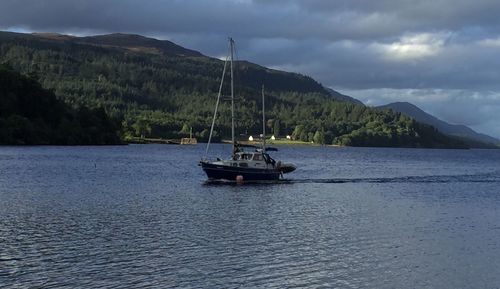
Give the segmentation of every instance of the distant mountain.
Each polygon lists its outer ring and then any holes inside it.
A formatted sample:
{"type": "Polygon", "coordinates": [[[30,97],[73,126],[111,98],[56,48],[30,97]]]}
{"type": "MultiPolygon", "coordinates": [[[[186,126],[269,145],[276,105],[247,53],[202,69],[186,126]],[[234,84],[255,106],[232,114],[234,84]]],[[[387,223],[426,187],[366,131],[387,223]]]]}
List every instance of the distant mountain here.
{"type": "Polygon", "coordinates": [[[197,51],[188,49],[166,40],[159,40],[138,35],[117,33],[113,34],[94,36],[80,38],[78,42],[92,44],[113,46],[130,49],[131,50],[148,52],[158,52],[166,54],[170,54],[189,57],[204,57],[204,55],[197,51]]]}
{"type": "Polygon", "coordinates": [[[159,40],[142,36],[140,35],[116,33],[112,34],[83,37],[77,37],[53,33],[33,33],[34,36],[55,40],[59,40],[70,41],[75,43],[88,44],[120,48],[141,52],[151,53],[166,54],[191,57],[204,57],[204,55],[197,51],[187,49],[167,40],[159,40]]]}
{"type": "Polygon", "coordinates": [[[362,102],[352,97],[345,95],[342,94],[334,90],[329,88],[325,88],[326,90],[330,95],[334,99],[339,101],[348,102],[360,105],[364,105],[362,102]]]}
{"type": "MultiPolygon", "coordinates": [[[[51,33],[31,34],[0,32],[0,63],[4,62],[17,71],[39,82],[43,88],[53,91],[57,98],[74,107],[103,108],[112,119],[120,119],[122,126],[122,138],[127,139],[142,135],[155,138],[178,138],[189,135],[191,128],[194,136],[202,141],[208,138],[210,127],[224,63],[220,59],[209,57],[171,42],[144,37],[139,35],[119,34],[79,37],[51,33]]],[[[311,142],[352,146],[415,147],[465,148],[465,144],[397,112],[380,110],[364,106],[356,100],[326,88],[309,76],[272,69],[246,61],[235,61],[234,78],[236,97],[236,135],[257,134],[262,131],[261,102],[261,87],[265,85],[267,126],[277,136],[291,135],[294,139],[311,142]]],[[[227,97],[231,93],[227,80],[222,87],[222,101],[213,138],[220,139],[231,136],[231,122],[227,97]]]]}
{"type": "MultiPolygon", "coordinates": [[[[436,128],[443,133],[461,138],[470,139],[479,142],[496,145],[500,144],[500,140],[496,138],[483,134],[479,133],[464,125],[458,125],[450,124],[431,115],[422,110],[416,106],[410,103],[406,102],[396,102],[378,107],[381,108],[389,108],[395,111],[403,113],[411,117],[420,122],[431,125],[436,128]]],[[[473,147],[481,146],[481,144],[474,144],[473,147]]]]}

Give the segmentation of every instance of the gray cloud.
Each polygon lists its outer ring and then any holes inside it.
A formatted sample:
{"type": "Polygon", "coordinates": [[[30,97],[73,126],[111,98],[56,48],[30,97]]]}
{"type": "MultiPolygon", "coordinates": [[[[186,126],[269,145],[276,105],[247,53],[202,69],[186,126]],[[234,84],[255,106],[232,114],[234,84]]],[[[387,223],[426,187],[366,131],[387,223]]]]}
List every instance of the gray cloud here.
{"type": "Polygon", "coordinates": [[[396,37],[406,31],[437,30],[459,30],[463,28],[476,26],[498,31],[500,20],[496,14],[500,7],[500,2],[481,0],[472,2],[467,0],[378,1],[364,0],[329,1],[267,0],[241,1],[221,0],[217,1],[201,0],[182,1],[174,0],[151,0],[147,1],[129,0],[89,0],[85,1],[67,0],[3,0],[0,6],[0,26],[22,26],[33,29],[78,29],[103,31],[118,30],[157,33],[202,33],[229,34],[242,37],[289,38],[305,39],[316,38],[333,40],[348,39],[374,39],[384,37],[396,37]]]}
{"type": "Polygon", "coordinates": [[[487,0],[423,0],[419,1],[401,0],[201,0],[151,0],[147,1],[129,0],[1,0],[0,5],[0,28],[9,30],[46,31],[79,34],[118,32],[137,33],[170,40],[213,56],[222,56],[225,52],[225,38],[230,35],[237,39],[240,57],[264,65],[310,75],[327,86],[346,92],[370,104],[401,100],[413,102],[448,121],[469,124],[484,132],[491,132],[500,138],[500,117],[493,112],[498,108],[500,85],[500,32],[500,2],[487,0]]]}

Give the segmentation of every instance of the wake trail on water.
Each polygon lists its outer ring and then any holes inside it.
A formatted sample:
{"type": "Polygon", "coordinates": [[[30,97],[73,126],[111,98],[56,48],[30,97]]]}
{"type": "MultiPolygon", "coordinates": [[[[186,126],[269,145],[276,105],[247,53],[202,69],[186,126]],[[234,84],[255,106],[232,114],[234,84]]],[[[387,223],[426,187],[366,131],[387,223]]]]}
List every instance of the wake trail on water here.
{"type": "Polygon", "coordinates": [[[384,177],[376,178],[344,178],[310,179],[296,179],[284,180],[293,183],[491,183],[500,182],[500,171],[493,172],[476,174],[439,175],[419,176],[384,177]]]}
{"type": "MultiPolygon", "coordinates": [[[[377,178],[315,178],[293,179],[285,179],[273,181],[245,181],[244,184],[309,184],[307,183],[316,184],[324,184],[363,183],[496,183],[500,182],[500,171],[495,172],[476,174],[446,175],[420,176],[383,177],[377,178]]],[[[218,180],[210,180],[205,182],[206,185],[238,184],[236,181],[218,180]]]]}

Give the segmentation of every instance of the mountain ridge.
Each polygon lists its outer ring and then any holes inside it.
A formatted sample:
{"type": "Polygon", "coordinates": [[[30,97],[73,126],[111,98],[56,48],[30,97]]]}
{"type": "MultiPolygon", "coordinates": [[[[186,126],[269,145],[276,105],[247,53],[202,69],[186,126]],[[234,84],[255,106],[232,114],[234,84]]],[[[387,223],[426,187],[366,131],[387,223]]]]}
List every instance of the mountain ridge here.
{"type": "MultiPolygon", "coordinates": [[[[156,54],[158,53],[173,54],[178,56],[214,58],[205,55],[198,51],[185,48],[170,41],[166,40],[160,40],[136,34],[115,33],[81,37],[61,34],[57,33],[32,33],[31,35],[42,38],[58,41],[68,41],[83,44],[90,44],[100,46],[106,46],[131,50],[132,51],[156,54]]],[[[322,86],[325,91],[334,99],[340,101],[363,105],[362,102],[350,96],[344,95],[330,88],[322,86]]],[[[258,64],[243,60],[238,60],[242,65],[252,66],[257,67],[269,73],[290,74],[290,72],[272,69],[258,64]]],[[[297,73],[292,73],[299,76],[308,78],[310,77],[297,73]]]]}
{"type": "Polygon", "coordinates": [[[488,144],[496,145],[500,144],[500,140],[491,136],[485,134],[479,133],[468,127],[464,125],[452,124],[446,122],[428,113],[421,109],[417,106],[408,102],[395,102],[385,105],[377,107],[380,108],[389,108],[399,112],[404,113],[415,119],[420,122],[428,124],[433,126],[442,132],[449,135],[464,138],[470,139],[488,144]]]}
{"type": "MultiPolygon", "coordinates": [[[[213,115],[213,109],[220,84],[220,78],[224,65],[220,59],[204,56],[192,57],[198,53],[188,55],[185,48],[174,49],[168,53],[158,53],[165,42],[135,35],[115,34],[84,38],[51,34],[40,35],[0,32],[0,62],[6,62],[17,71],[34,78],[45,88],[53,90],[58,98],[73,106],[84,106],[92,108],[104,108],[111,117],[121,119],[124,138],[144,135],[150,137],[174,138],[183,137],[192,127],[193,135],[201,140],[206,140],[213,115]]],[[[235,88],[237,92],[237,135],[254,134],[262,129],[260,110],[261,104],[261,86],[265,83],[267,124],[272,133],[278,136],[289,135],[298,140],[328,144],[358,146],[467,148],[462,142],[449,138],[429,126],[417,122],[399,113],[378,110],[356,103],[336,100],[342,94],[329,92],[324,86],[307,75],[274,70],[244,61],[236,61],[235,88]]],[[[228,106],[223,104],[220,108],[219,122],[214,133],[215,140],[231,135],[231,123],[228,112],[228,106]]],[[[222,92],[223,97],[229,94],[229,85],[224,85],[222,92]]]]}
{"type": "MultiPolygon", "coordinates": [[[[114,33],[90,36],[77,36],[48,32],[38,32],[27,34],[14,32],[0,31],[0,41],[5,40],[37,40],[46,41],[51,44],[64,43],[86,45],[92,45],[96,47],[122,49],[126,51],[159,55],[163,54],[169,56],[190,57],[220,61],[219,59],[207,56],[198,51],[182,47],[168,40],[161,40],[136,34],[114,33]]],[[[279,82],[279,75],[294,75],[298,78],[314,80],[310,77],[302,74],[272,69],[267,67],[244,60],[238,60],[242,65],[257,68],[265,72],[268,75],[274,76],[267,79],[262,78],[259,84],[253,84],[257,87],[267,82],[266,87],[272,88],[272,84],[278,80],[279,82]]],[[[317,82],[317,91],[323,91],[334,100],[363,105],[362,102],[354,98],[340,93],[317,82]]],[[[294,90],[298,89],[295,86],[294,90]]]]}
{"type": "Polygon", "coordinates": [[[330,94],[332,97],[340,101],[343,101],[352,103],[360,105],[365,105],[361,101],[353,97],[342,94],[330,88],[325,88],[330,94]]]}
{"type": "Polygon", "coordinates": [[[150,53],[161,53],[173,55],[192,57],[208,57],[195,50],[187,49],[168,40],[160,40],[136,34],[115,33],[81,37],[61,34],[57,33],[32,33],[33,36],[56,41],[66,41],[84,44],[88,44],[126,49],[133,51],[136,51],[150,53]]]}

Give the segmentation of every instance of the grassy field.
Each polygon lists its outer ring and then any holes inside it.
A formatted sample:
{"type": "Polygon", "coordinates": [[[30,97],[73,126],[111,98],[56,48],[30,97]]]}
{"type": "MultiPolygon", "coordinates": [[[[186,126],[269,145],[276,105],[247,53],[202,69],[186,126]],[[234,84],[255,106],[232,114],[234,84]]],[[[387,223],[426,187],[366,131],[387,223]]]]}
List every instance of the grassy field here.
{"type": "MultiPolygon", "coordinates": [[[[323,144],[318,144],[311,142],[306,142],[298,140],[293,140],[282,138],[284,139],[269,140],[271,139],[266,140],[266,144],[273,145],[310,145],[319,146],[323,144]]],[[[251,141],[253,142],[248,141],[242,142],[240,143],[250,144],[254,144],[258,145],[261,143],[260,140],[256,140],[258,141],[251,141]]],[[[328,145],[324,144],[322,145],[330,146],[339,147],[339,145],[328,145]]]]}
{"type": "MultiPolygon", "coordinates": [[[[287,145],[316,145],[313,143],[309,142],[297,141],[299,140],[280,139],[272,140],[268,139],[267,141],[266,139],[266,144],[287,145]]],[[[261,140],[259,139],[254,140],[256,141],[246,141],[248,140],[240,141],[237,143],[254,145],[259,145],[261,144],[261,140]]],[[[222,140],[223,143],[231,143],[231,140],[222,140]]]]}
{"type": "Polygon", "coordinates": [[[278,139],[274,140],[267,140],[266,143],[269,144],[276,144],[293,145],[314,145],[314,143],[310,142],[306,142],[297,140],[283,139],[278,139]]]}

